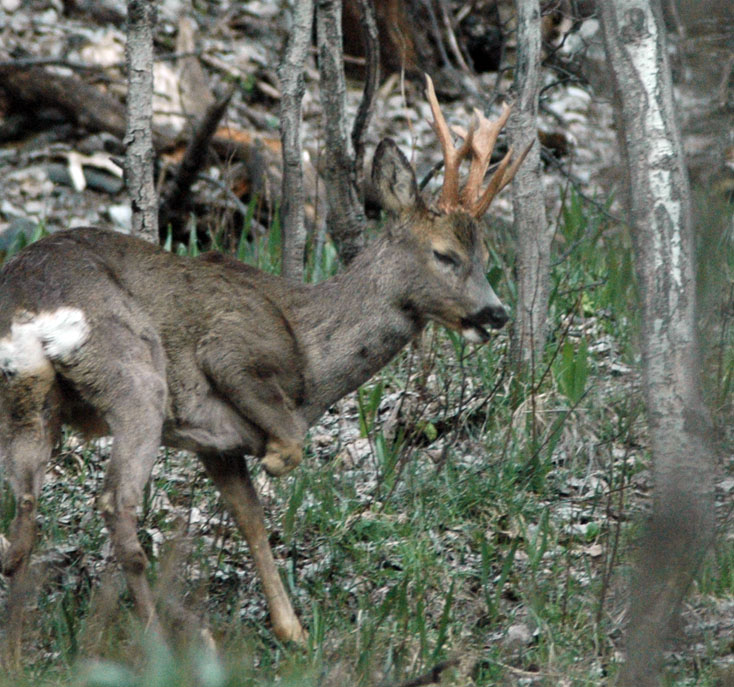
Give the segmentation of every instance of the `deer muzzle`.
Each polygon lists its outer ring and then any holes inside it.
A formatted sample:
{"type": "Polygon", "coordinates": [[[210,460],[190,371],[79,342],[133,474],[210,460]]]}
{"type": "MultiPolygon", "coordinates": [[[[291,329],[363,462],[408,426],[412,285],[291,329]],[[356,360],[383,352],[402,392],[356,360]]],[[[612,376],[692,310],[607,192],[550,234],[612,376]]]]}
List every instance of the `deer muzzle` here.
{"type": "Polygon", "coordinates": [[[486,328],[488,326],[494,329],[501,329],[509,319],[509,315],[505,307],[501,304],[487,306],[483,308],[478,312],[471,316],[462,318],[461,323],[463,336],[468,340],[474,343],[484,343],[490,339],[490,335],[486,328]]]}

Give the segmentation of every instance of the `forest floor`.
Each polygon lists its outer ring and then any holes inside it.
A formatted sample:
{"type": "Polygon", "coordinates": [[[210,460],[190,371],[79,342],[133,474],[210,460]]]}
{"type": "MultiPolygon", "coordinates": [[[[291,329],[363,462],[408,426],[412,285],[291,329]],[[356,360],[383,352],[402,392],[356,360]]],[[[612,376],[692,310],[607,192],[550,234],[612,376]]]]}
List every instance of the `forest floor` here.
{"type": "MultiPolygon", "coordinates": [[[[509,335],[503,330],[484,347],[469,346],[449,332],[433,327],[363,388],[339,402],[311,429],[304,463],[288,477],[273,480],[253,465],[281,572],[310,635],[306,649],[283,646],[274,639],[249,553],[193,456],[163,450],[146,496],[140,525],[160,600],[175,598],[208,620],[221,651],[219,660],[194,650],[175,655],[141,641],[119,578],[110,572],[111,550],[94,503],[103,478],[109,440],[85,444],[71,434],[46,474],[34,568],[38,590],[24,640],[27,684],[142,685],[400,685],[439,666],[446,685],[610,685],[621,661],[626,589],[635,545],[651,495],[651,476],[636,343],[638,321],[630,238],[619,216],[619,174],[610,104],[597,89],[547,71],[540,128],[566,141],[557,155],[546,156],[547,216],[555,228],[549,344],[528,378],[516,378],[508,363],[509,335]]],[[[187,2],[162,2],[156,43],[159,56],[187,55],[157,62],[160,123],[173,128],[187,88],[205,102],[234,80],[238,85],[225,119],[237,131],[277,138],[278,84],[275,72],[286,30],[286,15],[280,2],[208,3],[192,12],[187,2]],[[204,81],[190,75],[190,51],[177,46],[182,8],[194,19],[194,48],[204,81]]],[[[130,205],[103,161],[110,156],[110,138],[39,111],[36,129],[8,135],[9,111],[0,110],[0,251],[11,253],[33,233],[86,225],[126,227],[130,205]],[[88,177],[86,189],[72,186],[79,163],[88,177]],[[102,181],[90,181],[89,168],[102,169],[102,181]]],[[[732,447],[727,425],[733,364],[728,318],[702,297],[711,310],[703,314],[720,345],[706,347],[707,392],[718,424],[717,539],[686,602],[668,663],[667,685],[709,685],[734,683],[734,543],[732,447]]],[[[85,3],[0,0],[0,60],[59,57],[58,74],[78,74],[119,98],[123,90],[124,25],[84,12],[85,3]],[[100,72],[72,67],[81,63],[105,66],[100,72]]],[[[209,218],[196,218],[199,234],[227,247],[233,236],[211,236],[222,217],[229,233],[249,229],[248,260],[263,268],[278,269],[279,235],[267,217],[236,214],[258,203],[242,194],[239,205],[215,182],[239,177],[247,161],[213,160],[195,189],[196,208],[216,207],[209,218]]],[[[440,157],[419,87],[396,76],[383,83],[367,138],[368,151],[389,134],[412,156],[421,179],[440,157]]],[[[510,193],[498,200],[489,240],[494,264],[489,276],[503,299],[514,300],[510,193]]],[[[317,180],[322,142],[317,69],[308,63],[303,137],[309,176],[317,180]]],[[[465,122],[472,106],[485,104],[470,93],[507,92],[510,82],[491,73],[478,76],[456,75],[468,96],[445,105],[451,119],[465,122]]],[[[337,268],[333,247],[323,236],[322,188],[314,181],[309,202],[313,232],[324,244],[309,265],[309,278],[328,276],[337,268]]],[[[598,64],[600,52],[591,18],[563,46],[598,64]]],[[[7,532],[14,508],[8,487],[0,493],[0,532],[7,532]]],[[[361,96],[361,82],[348,81],[353,112],[361,96]]],[[[731,262],[728,243],[721,261],[731,262]]],[[[8,590],[0,580],[0,603],[8,590]]]]}

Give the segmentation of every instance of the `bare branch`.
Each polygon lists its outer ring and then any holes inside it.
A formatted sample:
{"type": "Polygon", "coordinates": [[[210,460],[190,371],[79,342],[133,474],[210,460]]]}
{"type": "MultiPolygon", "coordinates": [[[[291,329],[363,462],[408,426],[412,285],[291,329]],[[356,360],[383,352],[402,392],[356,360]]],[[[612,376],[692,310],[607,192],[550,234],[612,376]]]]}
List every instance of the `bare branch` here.
{"type": "Polygon", "coordinates": [[[467,73],[471,72],[461,52],[451,19],[449,9],[447,8],[445,0],[437,0],[441,11],[441,15],[450,49],[460,69],[467,73]]]}

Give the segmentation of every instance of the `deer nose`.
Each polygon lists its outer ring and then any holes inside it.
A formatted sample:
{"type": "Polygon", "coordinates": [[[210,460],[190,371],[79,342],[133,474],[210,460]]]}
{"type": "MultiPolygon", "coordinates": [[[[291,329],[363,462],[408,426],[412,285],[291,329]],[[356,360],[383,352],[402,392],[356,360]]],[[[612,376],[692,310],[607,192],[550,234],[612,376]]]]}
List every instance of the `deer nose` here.
{"type": "Polygon", "coordinates": [[[492,328],[499,329],[503,327],[509,319],[509,314],[504,306],[500,304],[490,305],[485,307],[476,314],[473,319],[481,324],[489,324],[492,328]]]}

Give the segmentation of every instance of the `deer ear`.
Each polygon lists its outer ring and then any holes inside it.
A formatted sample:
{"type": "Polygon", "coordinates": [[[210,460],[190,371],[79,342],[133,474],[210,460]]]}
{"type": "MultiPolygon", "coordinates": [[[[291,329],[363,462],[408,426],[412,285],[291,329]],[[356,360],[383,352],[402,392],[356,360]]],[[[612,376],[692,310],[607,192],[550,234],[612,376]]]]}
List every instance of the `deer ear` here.
{"type": "Polygon", "coordinates": [[[396,215],[405,212],[421,212],[425,207],[419,193],[414,172],[409,162],[392,139],[383,139],[376,150],[373,162],[372,175],[372,180],[382,206],[385,211],[396,215]]]}

